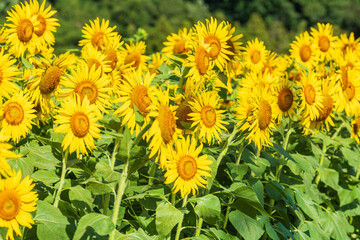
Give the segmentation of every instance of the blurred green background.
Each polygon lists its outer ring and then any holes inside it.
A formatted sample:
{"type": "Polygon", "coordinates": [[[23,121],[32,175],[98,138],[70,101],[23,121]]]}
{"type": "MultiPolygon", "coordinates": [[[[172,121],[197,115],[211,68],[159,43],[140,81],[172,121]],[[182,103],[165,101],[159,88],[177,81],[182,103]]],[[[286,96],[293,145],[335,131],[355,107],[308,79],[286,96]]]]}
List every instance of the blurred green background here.
{"type": "MultiPolygon", "coordinates": [[[[116,30],[122,35],[124,40],[133,37],[141,27],[147,32],[146,42],[148,54],[158,51],[163,47],[162,42],[166,41],[166,36],[173,32],[177,32],[182,27],[192,27],[198,20],[203,21],[211,16],[231,22],[236,28],[236,33],[243,33],[242,43],[257,37],[265,42],[267,48],[279,53],[288,53],[289,43],[293,41],[295,36],[311,27],[315,27],[317,22],[329,23],[333,24],[335,34],[354,32],[357,38],[360,30],[360,0],[255,0],[251,1],[237,0],[120,0],[48,0],[46,4],[51,4],[53,9],[59,11],[53,16],[59,19],[61,26],[55,35],[56,39],[55,51],[60,54],[68,49],[77,48],[78,42],[81,38],[81,30],[85,23],[98,17],[110,20],[110,26],[117,26],[116,30]]],[[[0,23],[4,23],[8,10],[15,4],[24,1],[14,0],[0,0],[0,23]]]]}

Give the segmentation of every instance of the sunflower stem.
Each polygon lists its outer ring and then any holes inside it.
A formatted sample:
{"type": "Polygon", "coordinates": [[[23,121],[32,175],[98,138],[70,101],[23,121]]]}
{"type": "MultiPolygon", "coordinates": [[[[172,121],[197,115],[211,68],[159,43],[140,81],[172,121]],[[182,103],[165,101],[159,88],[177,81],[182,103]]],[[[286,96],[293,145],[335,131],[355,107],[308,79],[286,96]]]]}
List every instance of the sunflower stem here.
{"type": "Polygon", "coordinates": [[[226,141],[223,146],[222,150],[219,155],[217,159],[217,168],[218,168],[220,164],[222,159],[226,154],[228,150],[228,149],[232,143],[233,138],[234,138],[238,131],[238,126],[235,126],[235,127],[232,133],[231,133],[226,141]]]}
{"type": "Polygon", "coordinates": [[[114,240],[115,238],[115,234],[117,221],[120,207],[122,199],[126,186],[127,182],[128,172],[129,160],[128,160],[124,162],[124,167],[119,184],[118,190],[115,198],[115,202],[114,209],[113,213],[112,220],[115,226],[115,228],[110,234],[109,240],[114,240]]]}
{"type": "Polygon", "coordinates": [[[139,133],[136,137],[134,141],[134,145],[138,145],[143,136],[146,132],[151,127],[154,120],[153,118],[139,133]]]}
{"type": "MultiPolygon", "coordinates": [[[[319,163],[320,167],[322,167],[324,159],[326,152],[327,144],[326,146],[325,142],[323,142],[323,146],[322,151],[323,154],[321,155],[319,163]]],[[[315,181],[316,185],[319,183],[320,179],[320,172],[318,171],[315,181]]]]}
{"type": "MultiPolygon", "coordinates": [[[[176,233],[175,240],[179,240],[180,236],[181,228],[182,228],[182,224],[184,216],[184,214],[182,214],[182,216],[178,224],[176,233]]],[[[186,206],[187,200],[188,195],[186,195],[183,200],[182,208],[184,208],[186,206]]]]}
{"type": "MultiPolygon", "coordinates": [[[[113,170],[115,165],[116,160],[116,156],[120,147],[121,142],[121,138],[117,137],[115,140],[115,143],[111,159],[110,164],[111,169],[113,170]]],[[[120,133],[123,131],[123,127],[120,127],[119,131],[117,132],[120,133]]]]}
{"type": "Polygon", "coordinates": [[[156,164],[154,160],[151,166],[149,176],[150,174],[149,179],[148,186],[152,186],[154,175],[155,177],[156,168],[156,164]]]}
{"type": "Polygon", "coordinates": [[[229,214],[231,209],[230,204],[234,203],[233,202],[233,197],[231,196],[229,200],[228,206],[226,212],[225,218],[224,220],[223,229],[225,230],[227,225],[228,219],[229,214]]]}
{"type": "Polygon", "coordinates": [[[203,218],[199,218],[198,222],[197,223],[195,235],[195,237],[199,236],[202,228],[203,218]]]}
{"type": "MultiPolygon", "coordinates": [[[[288,126],[288,130],[285,137],[283,145],[283,148],[286,152],[287,150],[287,148],[290,136],[293,130],[292,127],[292,119],[290,118],[288,126]]],[[[280,165],[276,167],[276,176],[275,174],[276,181],[278,181],[279,183],[280,179],[281,171],[283,167],[283,165],[280,165]]]]}
{"type": "Polygon", "coordinates": [[[69,152],[68,150],[65,150],[65,154],[63,151],[62,168],[62,170],[61,175],[59,187],[57,191],[56,196],[54,201],[53,206],[57,208],[60,200],[60,196],[64,183],[67,169],[66,168],[67,160],[69,152]]]}

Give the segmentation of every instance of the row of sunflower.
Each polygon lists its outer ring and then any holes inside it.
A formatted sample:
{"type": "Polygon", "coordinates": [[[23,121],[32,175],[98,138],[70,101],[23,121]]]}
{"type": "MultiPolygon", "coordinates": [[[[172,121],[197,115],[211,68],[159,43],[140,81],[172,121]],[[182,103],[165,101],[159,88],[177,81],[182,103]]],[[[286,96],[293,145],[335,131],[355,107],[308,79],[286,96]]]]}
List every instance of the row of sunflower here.
{"type": "MultiPolygon", "coordinates": [[[[213,18],[197,23],[190,29],[185,28],[168,36],[162,51],[149,57],[145,55],[146,45],[144,41],[124,43],[119,35],[107,20],[98,18],[83,26],[80,55],[69,52],[57,56],[52,52],[55,39],[53,34],[60,25],[53,16],[56,12],[45,1],[41,4],[34,0],[15,6],[9,11],[6,22],[0,31],[0,96],[0,140],[1,179],[0,190],[0,227],[8,227],[7,238],[13,239],[13,230],[20,236],[19,225],[29,227],[34,223],[29,212],[36,210],[37,194],[32,190],[34,185],[28,175],[21,181],[21,173],[11,169],[6,159],[20,157],[8,149],[26,143],[26,139],[32,138],[32,126],[51,126],[55,132],[63,134],[62,147],[65,163],[68,154],[76,153],[77,158],[90,155],[97,150],[97,141],[103,134],[104,127],[102,119],[107,115],[120,120],[120,133],[126,127],[137,140],[146,146],[149,153],[148,157],[158,163],[166,179],[164,183],[172,186],[173,194],[180,192],[182,198],[197,194],[199,187],[206,188],[212,173],[210,166],[214,163],[202,151],[204,146],[218,145],[229,136],[227,132],[231,130],[244,133],[249,144],[253,142],[259,152],[265,146],[272,145],[272,132],[285,120],[289,122],[288,131],[297,123],[306,135],[330,129],[336,116],[347,116],[353,119],[351,137],[359,142],[360,119],[358,115],[360,103],[359,54],[359,39],[344,34],[339,37],[333,35],[331,24],[318,24],[317,29],[302,33],[290,46],[290,53],[282,57],[267,49],[263,42],[255,39],[243,46],[240,35],[235,34],[235,28],[228,22],[219,22],[213,18]]],[[[118,138],[112,147],[114,157],[119,149],[118,138]]],[[[61,190],[60,186],[53,205],[58,206],[61,190]]],[[[109,164],[114,169],[117,158],[112,158],[109,164]]],[[[123,191],[116,194],[116,198],[121,202],[123,191]]],[[[116,212],[114,224],[118,223],[116,212]]]]}

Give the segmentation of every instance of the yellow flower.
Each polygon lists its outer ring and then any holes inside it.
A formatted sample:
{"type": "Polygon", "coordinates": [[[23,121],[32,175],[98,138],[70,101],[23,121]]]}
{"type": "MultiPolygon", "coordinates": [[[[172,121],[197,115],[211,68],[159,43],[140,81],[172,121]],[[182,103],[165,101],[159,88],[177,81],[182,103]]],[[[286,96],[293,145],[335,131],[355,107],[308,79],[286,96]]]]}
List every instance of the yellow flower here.
{"type": "Polygon", "coordinates": [[[18,155],[11,151],[12,145],[8,144],[10,143],[1,142],[6,140],[6,137],[2,136],[0,136],[0,172],[1,176],[6,177],[6,178],[13,175],[12,169],[11,168],[7,160],[8,159],[10,158],[13,159],[21,157],[23,155],[18,155]]]}
{"type": "Polygon", "coordinates": [[[359,145],[360,141],[359,139],[360,135],[360,117],[358,116],[354,118],[351,123],[352,129],[351,135],[350,137],[355,140],[359,145]]]}
{"type": "Polygon", "coordinates": [[[343,82],[339,81],[338,83],[341,88],[341,89],[338,96],[339,100],[339,107],[338,111],[341,112],[344,110],[348,116],[352,116],[356,114],[359,109],[360,105],[360,79],[359,77],[360,71],[355,69],[351,69],[346,71],[346,77],[343,78],[343,82]]]}
{"type": "Polygon", "coordinates": [[[97,49],[93,47],[90,45],[86,45],[81,51],[81,56],[85,61],[87,63],[89,71],[94,65],[96,69],[100,68],[101,70],[101,75],[108,73],[112,71],[111,65],[111,62],[107,60],[107,55],[106,55],[101,52],[96,50],[97,49]]]}
{"type": "Polygon", "coordinates": [[[13,82],[16,80],[16,75],[18,75],[19,74],[18,69],[14,66],[13,66],[16,61],[15,60],[11,58],[9,54],[5,54],[4,51],[0,51],[0,98],[4,97],[8,98],[13,94],[19,91],[19,89],[18,85],[13,82]]]}
{"type": "MultiPolygon", "coordinates": [[[[167,41],[162,43],[166,46],[162,49],[162,51],[166,57],[173,59],[177,59],[181,61],[183,60],[181,58],[177,58],[172,55],[177,54],[184,54],[188,53],[190,46],[190,42],[191,36],[193,33],[191,28],[188,32],[188,28],[184,28],[179,30],[177,34],[173,33],[170,34],[172,35],[167,36],[167,41]]],[[[170,60],[165,61],[169,64],[171,64],[170,60]]]]}
{"type": "Polygon", "coordinates": [[[300,37],[296,36],[296,41],[292,41],[294,42],[290,44],[291,47],[290,52],[291,58],[295,60],[295,67],[299,70],[301,70],[301,67],[296,63],[298,63],[305,67],[310,71],[312,69],[316,62],[316,47],[312,38],[306,30],[305,32],[300,34],[300,37]]]}
{"type": "Polygon", "coordinates": [[[275,76],[280,76],[284,75],[286,68],[288,64],[286,59],[280,56],[279,56],[274,52],[270,52],[269,50],[269,53],[263,63],[264,65],[262,69],[262,73],[264,74],[267,72],[275,76]]]}
{"type": "Polygon", "coordinates": [[[191,191],[194,196],[198,191],[198,186],[206,188],[207,181],[202,177],[211,177],[209,164],[210,166],[212,163],[212,161],[207,159],[207,154],[199,156],[203,148],[202,143],[197,148],[197,141],[188,137],[185,139],[179,140],[176,144],[176,151],[174,151],[171,160],[167,162],[167,170],[164,176],[166,179],[165,184],[169,184],[175,182],[172,190],[174,194],[180,191],[182,199],[183,198],[191,193],[191,191]]]}
{"type": "Polygon", "coordinates": [[[100,125],[96,123],[99,117],[96,113],[96,106],[90,103],[86,95],[82,101],[79,97],[62,102],[62,107],[57,110],[57,115],[55,115],[55,123],[59,124],[54,130],[55,132],[64,133],[66,134],[62,143],[63,150],[69,150],[69,153],[76,151],[78,158],[80,152],[83,154],[88,155],[87,148],[91,151],[92,149],[96,149],[94,142],[94,138],[101,138],[99,134],[100,132],[100,125]]]}
{"type": "Polygon", "coordinates": [[[120,49],[119,60],[120,65],[125,65],[132,68],[137,71],[145,71],[147,70],[147,66],[146,62],[151,58],[143,54],[146,52],[146,45],[144,41],[137,42],[134,44],[131,40],[130,44],[125,44],[125,48],[120,49]]]}
{"type": "Polygon", "coordinates": [[[160,74],[160,71],[159,73],[158,69],[164,62],[164,56],[158,52],[151,55],[151,63],[148,67],[151,74],[160,74]]]}
{"type": "Polygon", "coordinates": [[[333,35],[333,29],[331,24],[329,23],[325,24],[321,23],[318,23],[317,26],[318,26],[318,30],[314,29],[316,28],[311,28],[311,34],[317,47],[318,52],[317,50],[316,54],[320,61],[330,61],[334,55],[335,47],[336,47],[337,37],[333,35]]]}
{"type": "Polygon", "coordinates": [[[15,142],[19,142],[20,138],[26,136],[32,127],[32,119],[36,117],[35,113],[34,115],[35,110],[33,109],[34,105],[30,102],[27,95],[24,95],[22,91],[12,96],[9,100],[4,103],[0,109],[0,127],[1,125],[0,135],[4,135],[6,137],[11,138],[15,142]]]}
{"type": "Polygon", "coordinates": [[[222,130],[228,130],[223,126],[229,123],[222,120],[222,114],[226,111],[222,110],[219,110],[219,99],[217,91],[210,91],[208,92],[199,92],[189,104],[193,113],[189,113],[190,119],[193,123],[192,122],[191,128],[195,127],[194,134],[198,134],[199,138],[211,144],[215,143],[215,139],[221,142],[221,136],[222,130]]]}
{"type": "Polygon", "coordinates": [[[256,37],[255,40],[246,42],[248,43],[243,54],[243,59],[245,63],[245,66],[250,70],[256,72],[261,71],[264,66],[264,62],[267,58],[268,52],[265,47],[263,41],[259,41],[256,37]]]}
{"type": "Polygon", "coordinates": [[[32,191],[34,184],[32,184],[32,180],[27,176],[21,180],[22,176],[21,171],[14,173],[11,177],[4,179],[0,179],[0,227],[8,228],[6,239],[14,239],[13,230],[18,236],[22,236],[19,226],[23,226],[28,228],[32,228],[32,224],[35,224],[30,213],[37,210],[36,203],[38,199],[36,192],[32,191]]]}
{"type": "Polygon", "coordinates": [[[360,38],[355,39],[354,34],[352,31],[349,36],[349,38],[346,33],[341,34],[340,37],[337,42],[336,47],[344,54],[345,54],[349,51],[351,51],[358,52],[360,47],[359,43],[360,39],[360,38]]]}
{"type": "Polygon", "coordinates": [[[113,71],[116,67],[119,59],[119,52],[120,48],[123,44],[123,41],[121,41],[121,36],[118,34],[115,35],[115,36],[108,41],[103,52],[106,56],[105,60],[109,62],[109,64],[113,71]]]}

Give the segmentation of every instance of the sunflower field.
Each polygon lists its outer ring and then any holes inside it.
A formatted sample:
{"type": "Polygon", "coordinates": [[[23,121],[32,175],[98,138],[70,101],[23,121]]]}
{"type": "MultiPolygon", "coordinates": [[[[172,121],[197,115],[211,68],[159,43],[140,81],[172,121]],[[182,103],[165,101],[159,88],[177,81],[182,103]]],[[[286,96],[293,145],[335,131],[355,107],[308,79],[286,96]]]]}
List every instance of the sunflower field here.
{"type": "Polygon", "coordinates": [[[360,41],[352,34],[333,35],[333,25],[319,22],[316,27],[298,34],[289,45],[288,54],[278,54],[267,49],[259,38],[242,43],[243,34],[235,34],[235,27],[228,22],[210,18],[168,35],[162,50],[149,56],[145,54],[147,43],[138,36],[124,39],[107,19],[94,18],[84,25],[79,36],[78,48],[54,55],[55,32],[61,25],[53,8],[44,1],[31,0],[13,6],[4,16],[6,20],[0,32],[0,239],[38,239],[42,240],[91,239],[223,240],[292,239],[360,239],[360,41]]]}

